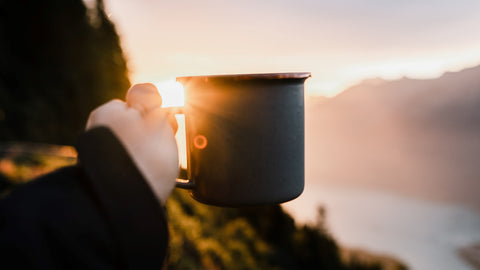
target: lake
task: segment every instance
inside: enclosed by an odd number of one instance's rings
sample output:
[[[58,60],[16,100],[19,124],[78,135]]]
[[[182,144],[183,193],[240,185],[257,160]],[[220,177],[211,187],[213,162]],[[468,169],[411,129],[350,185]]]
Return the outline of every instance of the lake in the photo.
[[[318,205],[324,205],[326,209],[328,229],[339,243],[347,247],[361,248],[369,251],[391,255],[401,260],[412,269],[427,270],[439,270],[446,269],[467,270],[474,269],[457,255],[457,249],[475,242],[480,242],[480,216],[468,207],[451,203],[435,202],[404,196],[381,190],[335,187],[327,187],[317,184],[307,183],[304,193],[298,198],[283,205],[286,210],[300,223],[315,223]]]

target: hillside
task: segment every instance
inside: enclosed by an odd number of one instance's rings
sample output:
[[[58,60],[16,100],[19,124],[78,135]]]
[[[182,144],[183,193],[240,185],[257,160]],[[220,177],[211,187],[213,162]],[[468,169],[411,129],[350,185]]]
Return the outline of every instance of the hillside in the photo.
[[[323,208],[319,208],[316,225],[298,225],[290,215],[283,211],[282,206],[274,205],[261,207],[231,208],[209,206],[194,201],[185,190],[175,190],[166,204],[166,208],[170,230],[169,257],[167,269],[296,269],[393,270],[402,270],[407,269],[406,265],[391,256],[340,246],[330,233],[326,225],[326,214]],[[0,200],[13,189],[34,178],[58,168],[76,163],[76,153],[74,148],[67,146],[43,145],[28,143],[2,143],[0,147]]]
[[[480,152],[480,66],[456,72],[449,72],[436,79],[423,80],[404,78],[392,81],[377,79],[366,80],[327,100],[313,99],[307,103],[306,136],[306,166],[307,180],[327,185],[360,187],[386,189],[421,198],[459,202],[473,207],[480,212],[480,198],[477,193],[480,188],[480,169],[477,164],[477,157]]]

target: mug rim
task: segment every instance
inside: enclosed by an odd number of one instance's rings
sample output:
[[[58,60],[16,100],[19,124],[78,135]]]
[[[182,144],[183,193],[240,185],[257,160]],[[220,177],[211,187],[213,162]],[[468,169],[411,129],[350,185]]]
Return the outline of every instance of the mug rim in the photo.
[[[244,80],[267,79],[306,79],[311,77],[311,72],[284,72],[282,73],[264,73],[242,74],[230,74],[208,75],[190,76],[186,76],[176,77],[176,81],[180,82],[183,81],[187,81],[191,79],[225,79]]]

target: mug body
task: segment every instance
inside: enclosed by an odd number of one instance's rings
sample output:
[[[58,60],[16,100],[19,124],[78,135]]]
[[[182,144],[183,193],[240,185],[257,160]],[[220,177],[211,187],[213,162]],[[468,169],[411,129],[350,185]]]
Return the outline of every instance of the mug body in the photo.
[[[184,77],[177,78],[185,87],[185,115],[187,148],[188,177],[196,183],[190,194],[197,200],[207,204],[236,207],[280,203],[296,198],[302,193],[304,186],[304,81],[311,75],[308,73],[284,73],[278,74],[227,75]]]

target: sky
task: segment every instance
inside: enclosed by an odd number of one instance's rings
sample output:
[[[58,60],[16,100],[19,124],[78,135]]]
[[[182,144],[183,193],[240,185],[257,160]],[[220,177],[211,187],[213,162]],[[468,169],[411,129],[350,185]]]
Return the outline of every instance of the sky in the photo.
[[[334,96],[349,86],[367,78],[397,79],[405,76],[413,78],[431,78],[440,76],[444,71],[455,71],[480,64],[480,0],[328,0],[244,0],[240,1],[216,0],[104,0],[109,18],[116,24],[129,65],[132,82],[160,82],[180,76],[222,74],[286,72],[312,72],[312,77],[306,81],[306,92],[310,95]]]

